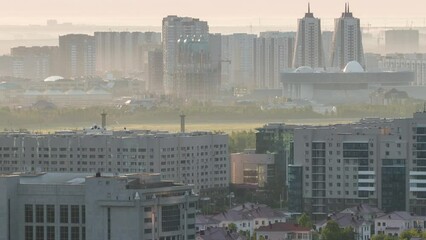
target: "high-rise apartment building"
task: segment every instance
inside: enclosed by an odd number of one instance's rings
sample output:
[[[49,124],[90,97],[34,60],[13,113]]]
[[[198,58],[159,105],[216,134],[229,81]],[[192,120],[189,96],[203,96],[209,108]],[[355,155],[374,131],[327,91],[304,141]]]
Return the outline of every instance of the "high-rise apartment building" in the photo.
[[[200,101],[205,101],[217,95],[219,89],[220,77],[220,46],[220,35],[207,35],[206,37],[194,35],[192,36],[181,37],[178,41],[178,46],[177,50],[178,56],[177,63],[177,67],[175,75],[177,87],[175,90],[177,97],[184,99],[190,99]]]
[[[331,31],[323,31],[322,34],[323,51],[324,55],[324,65],[327,69],[330,65],[330,60],[331,50],[333,46],[333,37],[334,33]]]
[[[333,46],[331,56],[331,67],[336,68],[341,70],[345,67],[348,62],[355,61],[359,62],[361,66],[365,66],[361,27],[360,26],[360,19],[354,18],[352,13],[349,8],[349,4],[345,4],[345,11],[339,19],[335,19],[335,27],[333,39]]]
[[[20,46],[11,49],[11,56],[13,57],[12,64],[12,76],[19,78],[24,78],[36,80],[42,80],[52,75],[56,75],[58,72],[58,47],[42,46],[44,47],[27,47]]]
[[[407,211],[422,215],[426,214],[426,188],[424,184],[424,177],[426,173],[426,112],[417,112],[412,118],[391,120],[381,119],[366,119],[353,124],[338,125],[323,127],[309,126],[287,127],[293,129],[294,139],[294,162],[288,166],[289,206],[292,211],[309,212],[317,218],[325,218],[329,212],[337,212],[343,209],[363,203],[373,205],[387,212],[396,211]]]
[[[294,45],[294,33],[290,32],[262,32],[258,38],[255,38],[254,47],[254,64],[255,86],[256,88],[265,89],[277,89],[281,87],[280,77],[281,72],[291,68]]]
[[[255,88],[254,65],[254,56],[255,40],[257,36],[254,34],[238,33],[230,35],[222,35],[222,57],[224,61],[224,66],[222,69],[222,76],[225,80],[224,84],[229,88],[233,87],[242,88]]]
[[[182,38],[190,38],[194,36],[203,38],[208,40],[209,29],[208,25],[206,21],[201,21],[198,19],[186,17],[180,17],[171,15],[163,18],[162,27],[162,36],[164,71],[164,81],[165,93],[169,95],[174,95],[178,86],[178,81],[176,76],[178,67],[178,40]]]
[[[60,69],[60,75],[67,78],[73,77],[90,76],[94,76],[96,71],[96,46],[94,37],[89,35],[79,34],[68,34],[70,35],[59,36],[59,55],[61,68]]]
[[[110,132],[97,127],[89,130],[73,132],[58,132],[54,134],[8,133],[0,134],[0,172],[5,173],[34,171],[39,172],[106,173],[161,173],[162,180],[170,180],[186,184],[193,184],[195,192],[201,192],[208,189],[219,189],[228,187],[230,180],[228,144],[228,136],[224,134],[216,134],[207,132],[177,133],[142,131],[118,131]]]
[[[98,72],[119,71],[124,73],[141,72],[145,70],[148,58],[148,52],[156,49],[161,48],[161,33],[151,32],[95,32],[94,36],[96,43],[96,69]]]
[[[308,11],[303,18],[298,20],[298,30],[296,38],[295,48],[293,62],[293,68],[297,68],[303,66],[308,66],[312,68],[322,68],[325,66],[324,61],[325,61],[324,57],[322,41],[321,28],[321,22],[319,18],[315,18],[313,13],[310,10],[310,6],[308,3]]]
[[[385,31],[385,47],[386,53],[418,53],[419,49],[419,31],[412,29],[403,29],[401,30],[389,30]]]
[[[163,54],[161,50],[156,50],[148,52],[148,67],[147,71],[148,75],[147,77],[148,83],[148,91],[154,93],[158,93],[160,94],[164,92],[163,77]]]

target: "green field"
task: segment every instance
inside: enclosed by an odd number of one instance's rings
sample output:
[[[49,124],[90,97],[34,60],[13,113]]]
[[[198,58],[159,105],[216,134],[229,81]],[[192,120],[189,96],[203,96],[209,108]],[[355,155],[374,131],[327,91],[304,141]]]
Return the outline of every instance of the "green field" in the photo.
[[[269,122],[278,122],[276,121],[268,121],[264,122],[255,122],[243,123],[239,122],[213,123],[192,123],[188,122],[186,125],[186,131],[190,132],[193,131],[220,131],[228,133],[242,131],[253,131],[257,128],[261,127]],[[170,123],[157,123],[135,124],[117,124],[108,125],[107,128],[111,130],[121,130],[125,128],[129,130],[143,129],[144,130],[155,130],[168,131],[175,132],[180,131],[180,123],[176,121],[176,124]],[[285,121],[286,124],[307,125],[324,125],[337,124],[350,123],[355,121],[358,119],[294,119]],[[50,128],[39,128],[37,127],[27,128],[28,130],[42,132],[53,132],[59,130],[73,130],[82,129],[85,127],[90,127],[90,125],[83,125],[81,126],[57,126]]]

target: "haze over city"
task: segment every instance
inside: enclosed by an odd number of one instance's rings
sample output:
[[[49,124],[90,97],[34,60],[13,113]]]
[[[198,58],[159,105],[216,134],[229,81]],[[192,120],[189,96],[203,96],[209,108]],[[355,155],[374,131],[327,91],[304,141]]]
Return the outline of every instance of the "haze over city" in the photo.
[[[210,1],[200,0],[184,0],[180,1],[168,0],[147,1],[129,0],[118,1],[112,0],[92,0],[88,1],[80,0],[71,1],[61,0],[42,0],[34,1],[19,0],[15,1],[3,1],[2,6],[7,10],[3,12],[0,24],[11,25],[44,24],[46,19],[57,19],[63,22],[72,22],[78,24],[113,25],[123,25],[160,26],[162,16],[173,14],[181,16],[189,16],[198,17],[208,21],[213,26],[226,26],[233,25],[244,26],[252,24],[256,25],[260,23],[264,25],[295,25],[294,21],[286,22],[299,17],[306,11],[307,1],[289,1],[269,0],[265,1],[223,0]],[[424,25],[423,21],[426,11],[423,7],[418,7],[423,4],[423,0],[411,0],[403,1],[403,8],[400,1],[374,0],[358,0],[350,2],[352,9],[356,9],[357,15],[365,21],[378,25],[397,23],[399,25],[410,25],[412,20],[417,25]],[[341,12],[345,1],[339,0],[311,0],[312,8],[319,17],[326,19],[335,18],[337,12]]]
[[[21,0],[3,1],[0,24],[0,240],[426,240],[426,2],[422,0],[391,1],[379,0],[314,0],[310,1],[192,0]]]

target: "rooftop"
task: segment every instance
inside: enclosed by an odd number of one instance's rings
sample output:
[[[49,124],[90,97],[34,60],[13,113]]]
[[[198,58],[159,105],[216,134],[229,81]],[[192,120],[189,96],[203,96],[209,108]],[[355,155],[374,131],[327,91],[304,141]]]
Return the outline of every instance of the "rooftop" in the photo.
[[[81,185],[85,183],[85,179],[90,174],[86,173],[17,173],[13,175],[20,176],[20,184],[39,184],[60,185]]]
[[[281,222],[279,223],[275,223],[268,226],[263,226],[259,227],[256,231],[269,232],[306,232],[311,230],[311,229],[304,227],[301,226],[297,224],[291,223],[287,223]]]
[[[246,203],[235,207],[225,212],[213,216],[213,219],[220,221],[234,221],[247,220],[259,218],[276,218],[285,217],[285,214],[279,211],[273,209],[267,206],[268,205],[260,204]]]
[[[376,218],[376,220],[411,220],[411,219],[419,217],[411,213],[403,211],[397,211],[387,214],[381,216]]]
[[[239,233],[230,231],[225,228],[208,228],[208,229],[200,233],[197,237],[197,239],[210,240],[246,240],[246,237],[239,234]]]

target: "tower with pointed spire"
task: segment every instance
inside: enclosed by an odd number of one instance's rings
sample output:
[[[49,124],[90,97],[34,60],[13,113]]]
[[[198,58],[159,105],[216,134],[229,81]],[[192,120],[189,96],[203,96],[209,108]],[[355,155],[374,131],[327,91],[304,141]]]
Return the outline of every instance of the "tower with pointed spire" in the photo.
[[[303,66],[308,66],[312,68],[324,68],[324,58],[322,42],[321,31],[321,22],[319,18],[315,18],[310,8],[310,3],[308,3],[308,10],[303,19],[298,19],[298,31],[296,36],[294,56],[293,59],[293,68],[297,68]]]
[[[350,8],[349,3],[345,3],[345,10],[340,18],[335,19],[335,29],[333,39],[333,45],[331,54],[330,63],[331,67],[342,69],[345,67],[348,62],[355,61],[359,62],[364,68],[365,64],[364,59],[364,54],[362,40],[362,34],[360,26],[360,18],[354,18],[352,12],[350,12]]]

